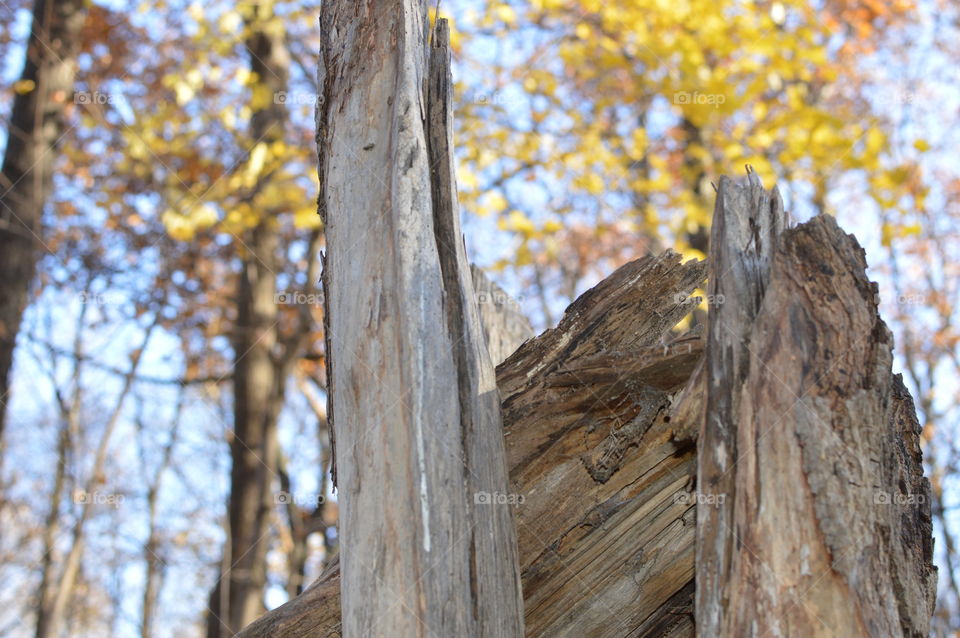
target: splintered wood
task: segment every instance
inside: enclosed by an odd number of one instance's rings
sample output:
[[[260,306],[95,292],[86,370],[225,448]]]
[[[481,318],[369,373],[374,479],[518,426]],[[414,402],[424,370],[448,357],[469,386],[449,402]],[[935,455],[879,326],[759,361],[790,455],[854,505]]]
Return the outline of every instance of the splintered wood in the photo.
[[[711,241],[710,264],[711,294],[724,294],[724,303],[711,310],[707,348],[707,402],[699,442],[697,593],[697,632],[703,636],[927,636],[935,598],[936,570],[932,565],[930,485],[923,476],[915,408],[898,375],[892,375],[892,336],[877,313],[877,287],[866,278],[864,252],[853,237],[842,232],[832,217],[822,216],[785,231],[779,194],[765,192],[754,174],[744,184],[721,179]]]
[[[891,368],[891,339],[876,310],[876,287],[866,279],[863,250],[827,216],[787,230],[778,194],[765,191],[753,175],[744,181],[720,180],[709,273],[705,262],[686,262],[672,251],[626,264],[571,305],[557,327],[525,342],[497,368],[510,480],[504,500],[514,505],[527,637],[730,636],[926,636],[935,594],[928,481],[922,475],[919,430],[911,397]],[[253,624],[242,636],[334,636],[340,633],[339,565],[335,563],[312,589]],[[672,329],[694,304],[687,297],[704,282],[709,277],[708,337],[673,334]],[[507,324],[511,303],[480,313],[488,334]]]
[[[309,589],[240,632],[246,638],[421,636],[535,637],[746,636],[926,636],[935,598],[929,484],[922,474],[919,431],[912,399],[891,369],[892,338],[877,313],[875,286],[866,279],[863,250],[828,217],[789,229],[778,193],[765,191],[756,176],[719,182],[708,266],[670,251],[629,262],[574,302],[557,326],[534,338],[516,305],[466,262],[454,177],[449,32],[443,19],[429,30],[425,1],[323,3],[317,132],[321,197],[327,247],[324,270],[328,395],[339,502],[341,555]],[[675,333],[678,322],[698,304],[688,296],[708,279],[707,335]]]
[[[514,503],[528,636],[628,636],[692,635],[695,520],[692,490],[695,461],[693,440],[673,436],[680,423],[669,418],[669,407],[702,355],[702,341],[697,335],[673,338],[671,328],[692,308],[687,296],[704,281],[705,263],[693,261],[682,263],[679,255],[669,252],[628,263],[572,304],[557,327],[527,342],[497,368],[511,481],[503,500]],[[339,566],[334,564],[316,585],[242,632],[241,636],[282,636],[286,638],[339,635]],[[489,331],[511,320],[490,315]],[[511,312],[512,304],[506,303],[502,312]]]

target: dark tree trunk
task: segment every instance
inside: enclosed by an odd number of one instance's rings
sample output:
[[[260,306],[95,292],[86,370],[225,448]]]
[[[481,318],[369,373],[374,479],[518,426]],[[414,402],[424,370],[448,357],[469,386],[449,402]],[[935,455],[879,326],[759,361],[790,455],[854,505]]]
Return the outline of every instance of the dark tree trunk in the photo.
[[[276,275],[279,271],[280,236],[276,210],[260,210],[261,222],[237,241],[242,263],[237,298],[237,322],[234,335],[234,426],[231,442],[231,490],[228,507],[229,533],[219,580],[211,597],[208,638],[232,636],[263,613],[267,573],[266,558],[271,518],[275,503],[273,486],[278,477],[277,419],[284,400],[285,377],[293,353],[284,350],[278,326]],[[273,97],[286,90],[289,67],[289,56],[283,33],[266,27],[273,15],[270,2],[252,6],[246,22],[251,34],[247,42],[251,68],[263,90]],[[288,113],[280,100],[272,99],[267,106],[253,113],[251,128],[252,143],[269,145],[283,139]]]
[[[17,336],[42,246],[41,219],[43,207],[50,194],[57,145],[65,130],[65,108],[73,99],[76,56],[79,46],[79,35],[86,16],[84,0],[35,0],[32,28],[27,45],[27,53],[21,81],[33,87],[15,96],[6,149],[0,174],[0,440],[4,430],[6,407],[9,402],[9,379]]]

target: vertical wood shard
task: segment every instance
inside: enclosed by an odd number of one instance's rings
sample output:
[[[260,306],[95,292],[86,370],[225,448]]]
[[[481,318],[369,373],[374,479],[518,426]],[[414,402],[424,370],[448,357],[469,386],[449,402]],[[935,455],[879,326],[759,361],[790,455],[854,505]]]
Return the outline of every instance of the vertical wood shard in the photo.
[[[700,496],[697,509],[697,612],[698,630],[703,636],[722,626],[728,598],[726,578],[734,548],[731,530],[735,497],[733,468],[738,458],[735,417],[738,409],[738,398],[734,391],[749,369],[749,344],[750,328],[764,296],[772,253],[784,224],[783,208],[778,191],[766,192],[755,173],[749,173],[744,183],[721,176],[716,202],[710,245],[708,283],[708,299],[713,301],[709,313],[705,364],[707,381],[705,415],[698,440],[698,488]]]
[[[507,468],[496,379],[483,330],[470,268],[462,240],[455,174],[450,36],[448,20],[438,18],[434,30],[429,63],[427,113],[427,139],[431,178],[435,241],[441,269],[449,330],[458,377],[463,457],[463,480],[474,503],[480,495],[498,492],[507,486]],[[480,504],[469,531],[471,587],[475,592],[473,614],[478,636],[523,635],[522,596],[512,509],[502,505]],[[483,600],[495,601],[495,605],[479,608]]]
[[[507,492],[505,455],[494,371],[486,351],[467,264],[460,239],[452,171],[449,54],[442,24],[432,53],[428,51],[425,1],[383,3],[371,1],[325,4],[322,9],[324,94],[317,112],[322,192],[320,207],[326,221],[325,289],[331,410],[337,446],[342,575],[342,632],[347,636],[404,635],[520,636],[524,632],[515,536],[509,507],[485,503],[477,494]]]

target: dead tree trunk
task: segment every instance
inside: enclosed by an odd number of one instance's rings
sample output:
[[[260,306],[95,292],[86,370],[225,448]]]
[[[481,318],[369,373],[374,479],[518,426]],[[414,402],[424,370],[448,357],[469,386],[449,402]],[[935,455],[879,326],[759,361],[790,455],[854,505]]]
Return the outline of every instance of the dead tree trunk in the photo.
[[[890,369],[892,340],[876,313],[876,288],[866,280],[862,249],[827,217],[788,230],[779,198],[750,174],[746,183],[720,180],[711,251],[708,337],[673,334],[677,322],[693,308],[687,296],[704,282],[708,266],[669,252],[628,263],[572,304],[557,327],[525,342],[496,369],[510,479],[504,501],[514,503],[526,636],[693,636],[924,635],[929,625],[935,589],[928,484],[923,477],[917,424],[910,398]],[[496,408],[489,405],[477,312],[461,250],[450,165],[449,108],[423,96],[444,97],[442,76],[423,72],[421,3],[385,9],[362,3],[324,5],[323,98],[317,115],[322,195],[330,249],[325,270],[329,389],[339,471],[343,553],[311,588],[241,631],[242,638],[360,635],[477,635],[518,633],[517,606],[495,608],[496,596],[481,585],[502,580],[512,601],[508,560],[494,546],[457,547],[457,531],[487,524],[494,534],[509,529],[509,521],[482,519],[482,510],[463,505],[477,489],[500,489]],[[488,334],[510,323],[496,305],[483,315]],[[437,550],[443,551],[443,574],[432,573]],[[493,564],[490,581],[470,570]],[[490,348],[499,354],[507,342],[490,338]],[[373,172],[358,180],[362,163]]]
[[[862,250],[827,217],[786,231],[778,198],[763,192],[754,178],[745,185],[722,179],[718,196],[709,339],[671,337],[670,329],[691,306],[683,299],[704,280],[706,264],[682,263],[671,253],[630,262],[572,304],[557,327],[525,343],[497,369],[510,471],[510,491],[523,497],[516,514],[527,636],[750,636],[778,630],[784,635],[925,635],[932,611],[936,571],[933,567],[928,484],[922,475],[917,422],[909,396],[890,370],[890,340],[876,314],[875,288],[865,278]],[[319,581],[294,600],[264,616],[240,635],[246,637],[340,635],[339,564],[333,564]],[[729,439],[714,431],[721,408],[729,417]],[[721,591],[716,608],[701,602],[694,624],[694,588],[702,602]],[[724,525],[716,525],[721,506],[731,506]],[[697,478],[697,435],[702,458]],[[732,393],[724,409],[722,387]],[[697,515],[702,541],[696,545]]]
[[[322,105],[319,111],[321,202],[328,249],[324,271],[328,352],[329,414],[334,434],[340,510],[343,633],[350,637],[390,635],[521,636],[523,615],[511,508],[487,499],[507,492],[507,476],[496,380],[485,346],[460,230],[453,173],[451,93],[448,38],[444,22],[439,22],[428,57],[426,1],[325,3],[322,10],[323,52]]]
[[[73,100],[75,66],[80,34],[86,15],[85,2],[81,0],[35,0],[33,19],[21,81],[25,88],[15,96],[0,178],[0,439],[3,434],[14,348],[41,246],[41,213],[51,189],[55,149],[64,131],[66,105]]]
[[[877,287],[866,278],[864,253],[853,237],[842,232],[832,217],[822,216],[785,231],[778,193],[767,193],[753,174],[745,184],[721,180],[713,228],[710,275],[715,304],[709,316],[707,410],[700,436],[697,591],[697,630],[702,636],[927,636],[935,599],[936,570],[931,563],[930,485],[922,473],[919,434],[913,403],[899,376],[891,373],[892,336],[877,313]]]

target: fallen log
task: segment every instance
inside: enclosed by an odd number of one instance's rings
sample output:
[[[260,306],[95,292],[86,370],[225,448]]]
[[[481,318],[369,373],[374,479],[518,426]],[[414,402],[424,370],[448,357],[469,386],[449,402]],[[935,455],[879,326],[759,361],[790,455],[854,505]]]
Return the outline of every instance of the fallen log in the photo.
[[[702,340],[695,335],[672,340],[671,329],[691,308],[685,297],[703,282],[705,263],[692,261],[684,264],[675,252],[629,262],[572,304],[557,327],[529,341],[497,368],[510,476],[510,492],[489,499],[514,502],[528,636],[691,635],[693,613],[694,503],[691,493],[695,468],[693,441],[677,439],[668,411],[702,355]],[[246,638],[276,636],[287,638],[339,635],[339,568],[336,564],[303,594],[262,617],[238,635]]]

